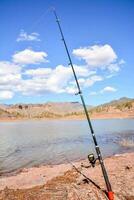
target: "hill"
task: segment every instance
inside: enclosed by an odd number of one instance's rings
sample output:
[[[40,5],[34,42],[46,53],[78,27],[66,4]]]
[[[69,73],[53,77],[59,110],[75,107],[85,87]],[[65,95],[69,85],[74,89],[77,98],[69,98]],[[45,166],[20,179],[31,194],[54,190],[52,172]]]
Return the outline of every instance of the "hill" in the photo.
[[[67,119],[80,119],[85,118],[85,116],[83,110],[83,105],[78,102],[46,102],[48,103],[40,104],[26,104],[6,105],[0,105],[0,119],[58,119],[62,118]],[[134,99],[123,97],[123,98],[106,103],[95,107],[91,106],[87,106],[88,110],[89,113],[92,118],[134,118]]]
[[[9,119],[14,117],[18,117],[13,113],[10,113],[7,109],[3,109],[1,105],[0,110],[0,119],[9,118]]]
[[[131,98],[122,97],[124,98],[121,98],[117,100],[112,101],[108,103],[103,104],[95,107],[89,110],[90,114],[96,118],[101,118],[99,117],[104,118],[134,118],[134,99],[129,99]]]
[[[1,111],[0,114],[0,118],[7,117],[8,119],[9,115],[13,118],[51,118],[59,118],[63,117],[67,114],[71,114],[76,112],[78,113],[82,112],[83,108],[81,104],[78,102],[57,102],[53,103],[51,102],[47,102],[49,103],[39,104],[25,104],[7,105],[1,105],[0,107]]]

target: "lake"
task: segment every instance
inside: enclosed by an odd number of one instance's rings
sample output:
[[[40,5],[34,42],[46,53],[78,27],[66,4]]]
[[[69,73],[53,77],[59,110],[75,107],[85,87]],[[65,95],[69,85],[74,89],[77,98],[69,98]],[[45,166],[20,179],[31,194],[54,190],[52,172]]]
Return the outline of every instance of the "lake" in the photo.
[[[68,160],[73,161],[87,158],[87,154],[94,152],[94,145],[91,136],[87,121],[83,120],[47,120],[45,121],[28,121],[6,122],[0,122],[0,174],[12,172],[22,168],[27,167],[37,166],[43,164],[55,164],[64,163]],[[95,131],[98,142],[102,151],[104,157],[119,153],[128,152],[134,151],[134,119],[108,119],[106,120],[92,120],[93,127]],[[128,145],[123,145],[124,141],[128,141]]]

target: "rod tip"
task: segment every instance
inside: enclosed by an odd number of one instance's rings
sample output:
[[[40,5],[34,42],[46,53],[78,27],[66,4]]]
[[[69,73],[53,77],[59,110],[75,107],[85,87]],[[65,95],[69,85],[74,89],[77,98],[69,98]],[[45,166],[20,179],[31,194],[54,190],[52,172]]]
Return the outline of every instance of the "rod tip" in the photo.
[[[54,6],[52,6],[51,9],[53,11],[55,11],[56,10]]]

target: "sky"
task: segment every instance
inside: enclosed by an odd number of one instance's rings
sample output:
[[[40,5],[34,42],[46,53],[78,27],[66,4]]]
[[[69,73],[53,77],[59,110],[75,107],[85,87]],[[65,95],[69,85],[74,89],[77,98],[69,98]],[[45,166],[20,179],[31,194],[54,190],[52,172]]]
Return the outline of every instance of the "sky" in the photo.
[[[54,1],[46,0],[0,0],[0,90],[0,104],[31,103],[60,102],[76,101],[80,101],[79,96],[76,96],[77,90],[72,71],[68,64],[69,62],[58,28],[53,12],[53,7],[56,9],[63,31],[73,63],[85,100],[87,105],[97,105],[124,97],[134,98],[133,80],[134,68],[134,57],[133,55],[134,41],[133,37],[134,33],[134,1],[132,0],[82,0],[52,0]]]

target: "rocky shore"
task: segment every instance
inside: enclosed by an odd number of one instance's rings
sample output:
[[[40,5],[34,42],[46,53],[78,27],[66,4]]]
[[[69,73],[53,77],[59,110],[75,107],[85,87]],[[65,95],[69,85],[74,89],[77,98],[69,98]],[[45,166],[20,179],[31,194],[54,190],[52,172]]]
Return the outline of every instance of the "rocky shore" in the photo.
[[[24,169],[19,173],[12,176],[0,177],[0,200],[47,200],[51,199],[62,200],[66,199],[69,200],[89,200],[87,199],[96,200],[107,200],[106,189],[105,185],[99,164],[97,163],[95,168],[91,167],[87,160],[84,161],[72,163],[68,161],[69,163],[60,165],[35,167],[34,168]],[[116,155],[105,159],[104,161],[106,166],[115,196],[115,200],[134,200],[134,153],[126,153],[124,154]]]

